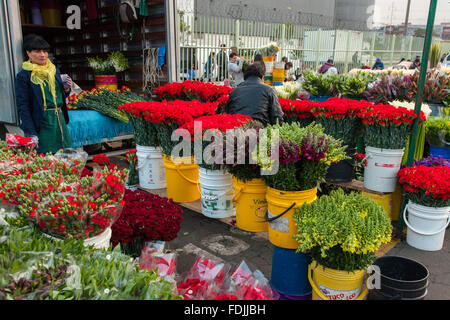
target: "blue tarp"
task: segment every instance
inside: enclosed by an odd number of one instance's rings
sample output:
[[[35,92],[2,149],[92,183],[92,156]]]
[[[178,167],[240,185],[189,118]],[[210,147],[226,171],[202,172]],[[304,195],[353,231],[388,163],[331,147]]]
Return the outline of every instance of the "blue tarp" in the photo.
[[[69,110],[69,120],[68,128],[72,141],[72,148],[77,148],[86,145],[94,144],[102,142],[103,139],[111,139],[119,135],[128,134],[133,134],[133,129],[130,123],[127,124],[118,120],[105,116],[96,111],[90,110]]]
[[[165,45],[159,48],[158,49],[158,68],[161,69],[161,68],[165,63],[166,47]]]

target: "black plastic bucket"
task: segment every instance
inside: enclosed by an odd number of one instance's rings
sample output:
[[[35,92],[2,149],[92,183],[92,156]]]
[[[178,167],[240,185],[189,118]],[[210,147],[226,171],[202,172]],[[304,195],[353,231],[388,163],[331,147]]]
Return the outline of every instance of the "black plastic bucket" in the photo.
[[[384,256],[376,260],[373,265],[378,266],[379,268],[379,274],[375,270],[375,276],[380,276],[380,289],[371,289],[368,298],[370,300],[423,300],[427,293],[429,273],[428,269],[423,264],[407,258],[394,256]]]
[[[332,182],[351,182],[354,176],[355,156],[356,148],[353,146],[349,146],[346,150],[346,155],[352,158],[350,159],[343,160],[335,164],[331,164],[327,172],[326,180]]]

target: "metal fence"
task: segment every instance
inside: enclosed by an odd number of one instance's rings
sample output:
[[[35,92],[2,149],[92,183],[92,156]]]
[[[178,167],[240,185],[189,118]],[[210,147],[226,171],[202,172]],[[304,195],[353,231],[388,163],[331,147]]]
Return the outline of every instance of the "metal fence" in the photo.
[[[253,57],[255,50],[265,46],[272,42],[276,42],[280,48],[277,58],[278,62],[283,57],[287,57],[292,64],[297,75],[304,69],[316,70],[329,59],[333,59],[339,73],[345,73],[354,68],[373,65],[376,58],[381,58],[386,67],[394,66],[403,58],[413,60],[422,54],[423,43],[424,39],[419,37],[390,34],[372,31],[355,31],[328,29],[288,24],[282,24],[248,21],[229,18],[200,16],[178,10],[177,15],[179,50],[177,67],[180,80],[221,81],[228,77],[227,66],[229,53],[234,52],[250,61]]]

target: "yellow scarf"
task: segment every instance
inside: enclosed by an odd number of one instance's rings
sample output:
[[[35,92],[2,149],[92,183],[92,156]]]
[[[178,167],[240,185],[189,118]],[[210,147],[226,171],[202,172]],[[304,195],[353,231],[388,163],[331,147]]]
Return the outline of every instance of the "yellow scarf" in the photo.
[[[45,65],[41,65],[35,64],[30,61],[27,61],[23,63],[22,67],[24,70],[31,71],[31,81],[32,83],[40,86],[42,91],[44,106],[44,110],[46,107],[46,101],[45,97],[44,88],[48,83],[50,91],[54,101],[54,105],[57,106],[56,99],[55,79],[56,69],[55,65],[48,59]]]

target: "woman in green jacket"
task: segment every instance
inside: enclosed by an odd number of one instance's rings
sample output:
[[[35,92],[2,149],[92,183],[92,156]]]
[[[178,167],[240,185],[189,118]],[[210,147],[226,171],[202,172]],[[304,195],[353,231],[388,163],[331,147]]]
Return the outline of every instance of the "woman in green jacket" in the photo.
[[[66,94],[63,82],[59,71],[55,66],[48,58],[48,53],[50,46],[42,37],[35,35],[30,35],[24,38],[24,48],[29,60],[23,63],[23,70],[17,74],[15,86],[18,111],[21,122],[21,127],[25,134],[38,143],[37,153],[56,153],[59,149],[71,148],[71,138],[67,126],[69,122],[69,117],[66,102]]]

